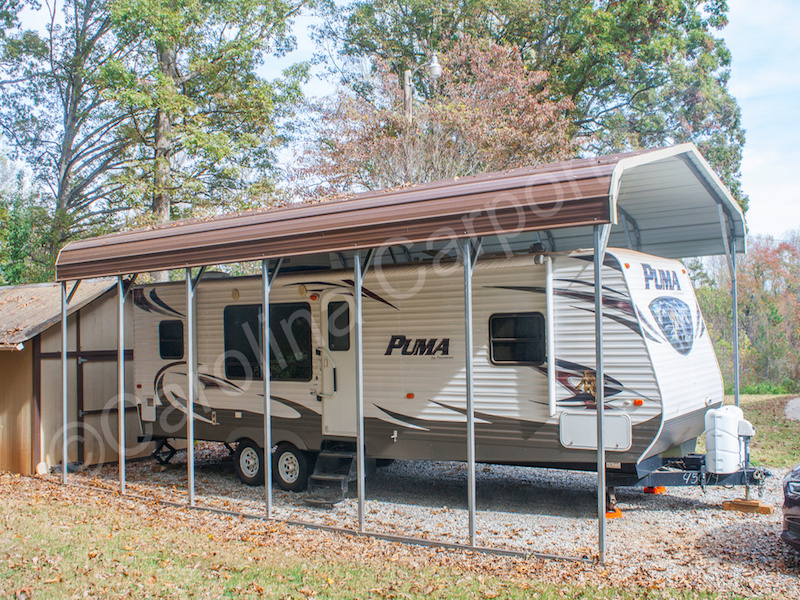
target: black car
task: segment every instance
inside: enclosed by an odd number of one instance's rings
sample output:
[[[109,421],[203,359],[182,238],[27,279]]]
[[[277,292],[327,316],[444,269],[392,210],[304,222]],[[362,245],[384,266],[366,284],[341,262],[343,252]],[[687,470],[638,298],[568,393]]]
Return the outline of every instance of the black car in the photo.
[[[785,498],[783,506],[783,530],[780,537],[788,544],[800,552],[800,463],[783,479],[784,496]]]

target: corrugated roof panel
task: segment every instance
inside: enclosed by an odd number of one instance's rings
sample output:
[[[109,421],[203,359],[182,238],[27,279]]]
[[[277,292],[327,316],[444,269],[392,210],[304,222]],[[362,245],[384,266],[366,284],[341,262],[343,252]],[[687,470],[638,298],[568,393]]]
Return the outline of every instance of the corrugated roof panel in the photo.
[[[621,154],[481,175],[359,195],[351,199],[282,208],[197,221],[177,222],[155,229],[127,232],[72,243],[63,249],[57,261],[57,278],[64,280],[273,258],[340,252],[407,243],[428,243],[456,238],[507,235],[521,232],[550,231],[558,250],[592,247],[591,225],[617,221],[616,208],[621,208],[638,224],[643,250],[672,257],[725,253],[725,246],[719,225],[719,205],[733,219],[738,249],[744,250],[744,220],[738,207],[694,147],[689,144],[672,148]],[[697,239],[685,237],[680,224],[698,226]],[[613,239],[620,239],[621,223],[613,227]]]

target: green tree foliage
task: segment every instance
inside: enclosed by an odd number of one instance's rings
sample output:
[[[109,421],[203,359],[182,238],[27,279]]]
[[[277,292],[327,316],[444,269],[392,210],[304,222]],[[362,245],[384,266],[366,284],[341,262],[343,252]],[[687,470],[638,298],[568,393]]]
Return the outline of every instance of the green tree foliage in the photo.
[[[0,38],[0,126],[16,156],[29,163],[49,209],[51,230],[46,237],[51,261],[69,239],[113,230],[124,224],[139,223],[143,214],[158,222],[177,216],[190,216],[196,208],[248,207],[274,189],[276,149],[286,142],[290,129],[287,120],[299,98],[305,67],[294,67],[279,81],[267,82],[257,73],[268,53],[280,55],[292,48],[291,19],[308,0],[293,3],[280,0],[189,0],[178,2],[155,0],[72,0],[47,4],[49,23],[44,33],[20,30],[15,17],[19,4],[14,0],[0,6],[0,20],[12,26]]]
[[[514,46],[530,69],[549,73],[547,84],[554,99],[572,102],[566,113],[573,137],[586,153],[600,153],[694,141],[746,209],[746,197],[742,196],[738,178],[744,139],[739,108],[727,89],[731,54],[714,32],[726,24],[727,6],[725,0],[537,0],[357,0],[342,8],[328,5],[328,24],[319,31],[320,41],[334,41],[345,62],[335,63],[345,83],[366,94],[371,87],[359,75],[360,61],[377,57],[387,62],[398,75],[410,65],[422,64],[431,51],[445,51],[466,37],[487,39]]]
[[[307,0],[110,0],[114,30],[130,53],[105,65],[104,76],[110,94],[129,117],[136,146],[136,162],[118,180],[124,184],[126,203],[150,211],[150,221],[159,223],[203,209],[248,207],[274,189],[275,151],[287,141],[285,125],[301,95],[300,85],[305,75],[304,67],[291,68],[280,81],[267,81],[257,74],[266,54],[282,55],[293,47],[290,25]]]
[[[515,47],[498,45],[488,40],[474,40],[467,38],[442,55],[441,60],[447,66],[429,101],[415,106],[413,119],[409,123],[401,109],[403,92],[391,70],[386,66],[371,80],[376,86],[370,100],[344,89],[334,98],[322,103],[315,121],[315,138],[301,159],[300,179],[314,194],[325,195],[398,186],[555,161],[568,157],[573,149],[568,140],[568,124],[562,115],[570,106],[569,101],[553,102],[546,86],[547,74],[526,69]]]
[[[16,28],[19,24],[18,15],[24,4],[24,0],[0,0],[0,39],[6,38],[6,31]]]
[[[739,300],[741,382],[743,386],[754,387],[767,384],[790,391],[800,391],[800,359],[796,351],[800,344],[800,231],[796,231],[783,241],[777,241],[770,237],[751,237],[748,243],[748,254],[739,257],[737,273]],[[710,261],[695,280],[698,284],[697,294],[728,386],[732,385],[732,330],[731,283],[728,268],[723,259]]]
[[[0,125],[17,158],[23,158],[33,171],[35,182],[49,198],[51,231],[46,235],[51,262],[63,245],[72,238],[111,229],[111,214],[125,208],[114,205],[113,200],[120,187],[108,177],[124,165],[128,157],[129,142],[125,134],[125,119],[108,99],[99,76],[103,65],[124,52],[112,34],[104,0],[67,0],[63,8],[64,24],[59,26],[56,4],[48,5],[49,23],[43,36],[33,31],[16,31],[6,37],[0,68],[5,76],[0,92]]]
[[[47,281],[53,275],[46,242],[50,227],[50,218],[45,207],[40,205],[24,176],[23,172],[13,166],[4,156],[0,156],[0,285]]]

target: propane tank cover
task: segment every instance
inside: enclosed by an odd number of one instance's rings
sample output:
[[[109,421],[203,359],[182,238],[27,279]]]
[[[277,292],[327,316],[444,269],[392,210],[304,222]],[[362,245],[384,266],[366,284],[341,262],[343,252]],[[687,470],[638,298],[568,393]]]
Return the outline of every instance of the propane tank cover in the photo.
[[[718,409],[712,409],[707,412],[705,417],[706,431],[706,465],[709,472],[717,474],[727,474],[734,473],[740,469],[743,462],[743,448],[739,437],[740,423],[744,420],[743,413],[740,408],[733,406],[724,406]]]

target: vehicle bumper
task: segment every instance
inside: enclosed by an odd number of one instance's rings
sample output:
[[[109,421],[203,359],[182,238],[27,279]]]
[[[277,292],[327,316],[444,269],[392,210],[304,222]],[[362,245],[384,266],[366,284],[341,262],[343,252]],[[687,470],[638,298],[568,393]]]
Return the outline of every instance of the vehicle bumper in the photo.
[[[800,552],[800,516],[793,516],[785,515],[783,526],[784,528],[780,536],[783,541]]]

